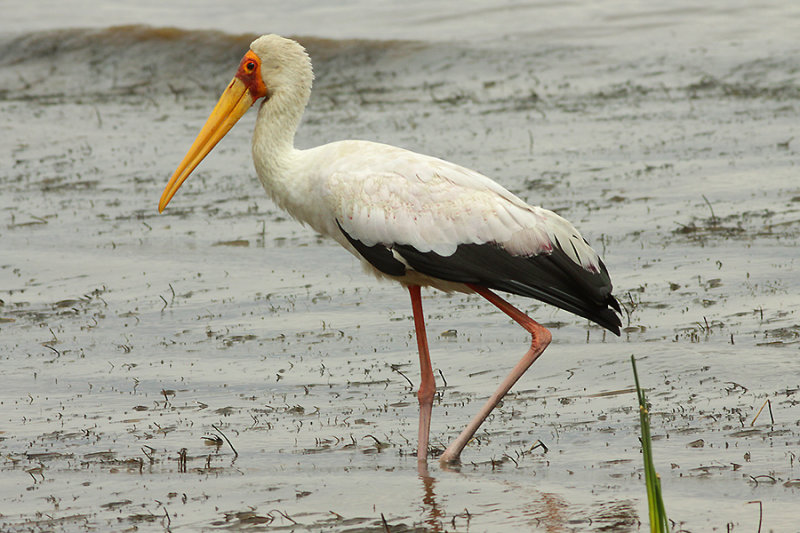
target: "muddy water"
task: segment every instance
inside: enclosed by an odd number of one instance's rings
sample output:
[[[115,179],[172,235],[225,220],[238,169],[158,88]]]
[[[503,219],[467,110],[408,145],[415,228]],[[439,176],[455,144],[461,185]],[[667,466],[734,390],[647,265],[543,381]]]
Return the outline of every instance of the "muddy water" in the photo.
[[[800,186],[797,181],[798,49],[788,30],[798,18],[789,6],[665,11],[560,8],[468,10],[460,20],[435,13],[426,19],[436,37],[419,34],[422,15],[391,25],[395,13],[378,13],[365,22],[314,24],[315,5],[302,5],[312,24],[282,14],[268,30],[328,37],[303,39],[317,65],[315,91],[297,141],[303,147],[343,138],[373,138],[454,160],[493,176],[528,201],[555,209],[576,223],[604,257],[626,309],[622,339],[613,338],[576,317],[524,299],[513,300],[553,330],[554,342],[464,452],[462,468],[418,476],[414,454],[416,434],[416,355],[407,294],[362,275],[354,259],[277,211],[256,184],[248,144],[254,114],[245,118],[198,170],[162,216],[155,208],[164,183],[185,152],[253,35],[239,35],[229,20],[186,15],[184,27],[218,27],[221,31],[106,28],[109,22],[54,13],[5,28],[0,37],[0,123],[3,132],[0,209],[1,519],[2,530],[157,530],[264,529],[371,531],[396,531],[637,531],[647,519],[629,356],[635,354],[653,406],[656,460],[671,518],[690,531],[758,530],[782,531],[794,530],[800,476],[797,247],[800,228]],[[524,332],[478,299],[428,292],[425,304],[441,396],[434,407],[433,445],[445,447],[527,346]],[[115,10],[119,22],[172,23],[171,11],[147,7],[131,16]],[[480,19],[507,21],[488,31]],[[384,36],[402,41],[351,40]],[[481,37],[466,41],[458,28]],[[60,30],[84,24],[94,30]]]

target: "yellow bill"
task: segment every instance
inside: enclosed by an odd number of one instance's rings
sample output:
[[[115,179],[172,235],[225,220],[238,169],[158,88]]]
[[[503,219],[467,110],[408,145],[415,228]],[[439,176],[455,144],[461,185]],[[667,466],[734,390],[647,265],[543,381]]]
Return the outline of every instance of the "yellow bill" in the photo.
[[[162,212],[180,187],[198,165],[206,156],[253,104],[254,100],[247,86],[238,77],[234,78],[223,93],[196,139],[167,184],[159,202],[158,211]]]

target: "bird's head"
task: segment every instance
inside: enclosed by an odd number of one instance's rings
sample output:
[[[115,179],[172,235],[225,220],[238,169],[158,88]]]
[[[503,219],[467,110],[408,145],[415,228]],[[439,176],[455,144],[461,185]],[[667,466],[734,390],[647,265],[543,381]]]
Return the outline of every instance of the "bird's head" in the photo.
[[[250,49],[241,60],[236,74],[223,93],[188,152],[170,179],[160,199],[158,208],[161,213],[183,183],[204,158],[256,101],[262,98],[269,100],[276,95],[295,92],[306,95],[310,93],[312,78],[310,60],[304,48],[298,42],[275,35],[265,35],[252,42]]]

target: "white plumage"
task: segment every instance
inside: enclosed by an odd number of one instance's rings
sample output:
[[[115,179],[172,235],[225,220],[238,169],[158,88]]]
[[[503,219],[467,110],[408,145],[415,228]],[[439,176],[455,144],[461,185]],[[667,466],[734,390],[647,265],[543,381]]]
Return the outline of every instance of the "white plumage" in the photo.
[[[591,271],[599,271],[599,258],[570,223],[551,211],[529,205],[490,179],[476,172],[443,160],[388,145],[363,141],[341,141],[297,153],[295,161],[303,162],[293,168],[291,174],[295,183],[308,183],[304,190],[311,191],[301,206],[285,206],[290,213],[299,213],[298,220],[309,224],[317,231],[335,239],[358,257],[363,259],[344,238],[335,221],[350,235],[368,246],[399,244],[407,244],[422,252],[432,252],[445,256],[452,255],[459,244],[496,243],[515,256],[532,256],[552,251],[553,243],[558,241],[572,260]],[[267,191],[275,190],[268,180],[264,185]]]
[[[301,222],[336,240],[378,276],[399,281],[410,288],[422,370],[418,456],[422,464],[426,458],[431,407],[435,388],[424,332],[419,286],[428,285],[445,290],[478,292],[533,334],[531,348],[474,420],[443,454],[442,461],[454,462],[476,429],[500,399],[549,343],[550,333],[488,289],[498,289],[540,299],[588,318],[618,334],[620,324],[608,274],[600,258],[571,224],[553,212],[529,205],[484,175],[443,160],[388,145],[365,141],[339,141],[303,151],[294,148],[294,136],[311,92],[313,76],[309,57],[297,42],[270,34],[254,41],[240,64],[239,69],[181,164],[166,187],[158,208],[162,211],[191,172],[256,100],[263,98],[256,123],[252,149],[257,175],[275,203]]]

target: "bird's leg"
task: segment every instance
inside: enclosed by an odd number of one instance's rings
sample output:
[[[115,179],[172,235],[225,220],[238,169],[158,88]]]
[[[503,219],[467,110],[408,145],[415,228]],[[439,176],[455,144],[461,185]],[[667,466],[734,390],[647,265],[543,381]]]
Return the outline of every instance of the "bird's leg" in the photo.
[[[540,356],[551,341],[551,333],[543,326],[539,324],[509,303],[486,288],[469,284],[469,287],[500,309],[532,335],[531,347],[503,381],[495,392],[462,432],[448,447],[439,459],[442,464],[458,462],[460,454],[477,430],[495,407],[535,360]]]
[[[423,462],[427,460],[427,456],[432,407],[435,393],[435,382],[429,352],[423,314],[420,287],[415,285],[408,286],[410,294],[420,361],[421,377],[420,387],[417,394],[420,408],[417,455],[418,461]]]

